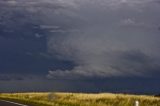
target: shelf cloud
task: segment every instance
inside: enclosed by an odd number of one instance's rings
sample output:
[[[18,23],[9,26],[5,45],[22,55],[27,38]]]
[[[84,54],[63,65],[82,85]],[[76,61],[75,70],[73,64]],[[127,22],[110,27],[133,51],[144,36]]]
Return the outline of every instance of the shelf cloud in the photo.
[[[150,73],[158,71],[160,66],[159,43],[159,31],[157,30],[159,21],[157,17],[160,17],[160,15],[157,14],[160,7],[155,8],[154,6],[157,6],[153,0],[137,0],[133,1],[129,0],[98,0],[100,1],[93,0],[81,1],[77,0],[67,1],[72,2],[76,8],[70,9],[67,15],[68,16],[68,20],[73,19],[70,24],[77,25],[78,32],[69,33],[64,36],[59,35],[55,36],[49,37],[48,42],[48,47],[50,52],[57,55],[58,59],[70,60],[77,64],[73,69],[69,70],[51,70],[47,76],[49,78],[66,78],[70,79],[74,78],[93,77],[102,77],[125,76],[149,76]],[[151,8],[149,11],[145,10],[149,7]],[[150,14],[154,14],[154,17],[150,15]],[[81,16],[81,17],[77,19],[77,16]],[[62,15],[65,15],[62,11]],[[154,13],[151,12],[154,11]]]
[[[1,10],[2,8],[1,14],[6,14],[5,16],[0,14],[0,25],[2,32],[6,33],[11,38],[16,35],[12,33],[19,31],[31,32],[27,30],[29,27],[32,33],[23,33],[19,36],[16,36],[22,39],[32,36],[31,39],[42,39],[46,36],[47,50],[53,57],[63,61],[71,61],[76,65],[69,69],[55,69],[48,71],[47,78],[66,78],[101,77],[124,76],[147,76],[151,73],[158,72],[160,64],[160,58],[159,51],[160,53],[159,38],[160,40],[159,31],[159,21],[160,17],[159,12],[160,6],[157,0],[88,0],[27,0],[0,0]],[[41,30],[48,31],[47,35],[42,35]],[[20,16],[22,20],[14,21],[18,16]],[[30,22],[31,25],[27,27]],[[14,27],[16,23],[17,27]],[[2,35],[0,36],[6,37]]]
[[[134,93],[138,92],[159,93],[160,85],[159,86],[160,62],[160,43],[159,45],[160,37],[160,16],[159,12],[160,8],[160,0],[0,0],[0,86],[0,92],[41,91],[86,92],[121,92],[128,91]]]

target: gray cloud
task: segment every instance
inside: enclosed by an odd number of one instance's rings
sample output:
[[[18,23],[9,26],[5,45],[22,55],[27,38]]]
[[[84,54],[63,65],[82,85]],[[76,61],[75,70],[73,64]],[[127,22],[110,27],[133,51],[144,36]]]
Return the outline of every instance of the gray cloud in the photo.
[[[81,60],[80,60],[76,58],[74,61],[74,62],[78,62],[78,66],[76,66],[71,70],[61,70],[49,71],[49,75],[47,77],[52,79],[76,79],[98,77],[104,78],[106,77],[125,76],[136,76],[147,77],[151,77],[152,73],[158,71],[160,67],[159,62],[156,61],[150,57],[139,51],[120,51],[116,52],[112,52],[104,54],[96,55],[91,54],[89,55],[83,54],[83,56],[80,56]]]
[[[0,16],[0,25],[6,28],[5,31],[9,33],[13,31],[11,30],[17,31],[17,28],[20,28],[31,22],[36,25],[38,24],[40,29],[49,31],[50,35],[46,36],[47,40],[48,51],[55,57],[56,57],[60,60],[66,60],[73,61],[76,65],[70,70],[51,70],[47,76],[49,78],[57,78],[62,77],[66,78],[99,77],[122,76],[144,76],[149,75],[146,73],[151,73],[157,71],[159,68],[160,55],[159,54],[160,49],[159,42],[160,37],[158,28],[159,26],[159,21],[160,17],[159,12],[160,7],[158,2],[154,0],[96,0],[38,0],[40,1],[32,0],[27,1],[17,0],[2,0],[0,3],[1,7]],[[38,33],[32,35],[37,38],[45,36]],[[17,18],[17,16],[21,16],[21,20],[15,21]],[[14,27],[16,23],[17,27]]]
[[[97,1],[93,0],[81,1],[74,1],[76,9],[74,8],[67,13],[68,17],[68,20],[73,19],[70,24],[71,25],[78,24],[79,32],[74,32],[67,34],[64,36],[58,35],[49,37],[48,42],[48,47],[50,52],[57,55],[57,58],[64,60],[70,60],[78,64],[71,70],[53,70],[49,71],[48,78],[72,78],[95,77],[101,77],[124,76],[147,76],[159,70],[160,62],[159,47],[159,43],[158,39],[160,38],[159,33],[157,29],[159,21],[158,18],[160,15],[157,14],[160,7],[153,3],[155,1],[149,0],[138,0],[134,1],[128,0],[107,0],[109,1],[101,0]],[[62,12],[63,16],[67,15]],[[77,18],[78,15],[82,18]],[[76,20],[80,23],[75,23]],[[146,9],[150,6],[149,10]]]

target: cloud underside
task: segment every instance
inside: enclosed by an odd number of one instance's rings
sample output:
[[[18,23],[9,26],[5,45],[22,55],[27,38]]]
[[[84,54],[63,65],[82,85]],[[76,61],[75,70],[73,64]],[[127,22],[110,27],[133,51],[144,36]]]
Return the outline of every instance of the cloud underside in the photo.
[[[68,79],[98,77],[103,78],[107,77],[120,76],[148,76],[155,72],[159,71],[159,59],[160,55],[158,54],[159,50],[158,41],[155,39],[159,38],[157,30],[157,24],[155,23],[159,21],[155,18],[160,16],[155,14],[152,18],[149,14],[154,11],[156,14],[157,10],[153,7],[158,5],[152,0],[137,0],[133,1],[129,0],[107,0],[94,1],[88,0],[86,1],[76,1],[81,3],[78,6],[75,4],[77,8],[72,10],[72,15],[68,13],[74,20],[71,22],[77,21],[79,22],[79,32],[72,32],[64,36],[54,36],[49,38],[48,43],[48,47],[50,52],[57,55],[57,58],[64,60],[68,60],[73,61],[77,65],[71,70],[50,70],[48,76],[46,77],[55,79],[60,78]],[[144,10],[148,7],[152,7],[150,11]],[[79,16],[79,21],[76,17]]]
[[[9,29],[14,29],[15,22],[12,20],[8,21],[8,19],[17,17],[13,15],[13,14],[18,11],[23,19],[16,23],[18,27],[23,27],[25,23],[30,23],[31,20],[39,24],[40,24],[39,28],[49,31],[49,35],[46,36],[47,40],[47,46],[48,50],[52,55],[60,60],[65,61],[65,60],[74,62],[76,65],[72,69],[60,70],[62,69],[54,70],[50,70],[46,78],[55,79],[61,78],[68,79],[98,77],[127,76],[147,76],[155,72],[159,71],[160,64],[160,58],[159,51],[160,53],[159,39],[160,39],[158,27],[159,27],[159,21],[160,17],[159,12],[160,6],[157,0],[89,0],[38,0],[40,1],[32,0],[27,1],[13,0],[8,0],[6,1],[2,0],[0,3],[6,6],[0,7],[5,11],[2,11],[3,14],[10,13],[10,9],[14,10],[12,14],[6,15],[4,19],[2,15],[0,15],[2,22],[0,22],[0,25],[5,26]],[[34,34],[38,38],[42,36],[39,34]]]
[[[71,70],[50,70],[48,75],[46,76],[50,79],[74,79],[93,78],[102,78],[115,77],[119,76],[124,77],[130,76],[131,77],[135,76],[144,77],[151,77],[152,73],[159,71],[160,66],[158,62],[153,58],[148,56],[142,52],[141,51],[131,50],[126,49],[126,51],[102,51],[98,50],[95,48],[91,53],[90,50],[86,52],[80,53],[82,51],[77,51],[77,53],[73,54],[73,53],[69,53],[72,56],[67,58],[72,59],[77,65]],[[66,52],[62,52],[67,54],[69,54],[68,53],[68,50],[67,53]],[[60,57],[62,58],[66,58],[66,57]],[[85,48],[84,46],[83,50]]]

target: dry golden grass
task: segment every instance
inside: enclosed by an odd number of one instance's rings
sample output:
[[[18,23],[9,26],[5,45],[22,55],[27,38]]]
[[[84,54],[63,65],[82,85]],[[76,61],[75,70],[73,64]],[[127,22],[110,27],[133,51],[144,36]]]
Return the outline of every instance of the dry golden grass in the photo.
[[[4,93],[0,94],[0,98],[9,100],[16,101],[35,106],[134,106],[134,103],[137,99],[140,103],[140,106],[160,106],[160,98],[154,97],[155,96],[150,96],[140,95],[142,96],[134,95],[115,94],[107,93],[92,94],[78,93],[54,93],[50,92],[52,93],[14,93],[10,94]]]

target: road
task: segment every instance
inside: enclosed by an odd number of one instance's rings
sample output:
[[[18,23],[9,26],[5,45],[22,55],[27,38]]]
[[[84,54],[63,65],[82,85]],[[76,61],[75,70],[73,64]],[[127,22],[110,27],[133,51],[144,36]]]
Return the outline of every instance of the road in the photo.
[[[27,106],[29,105],[25,105],[13,102],[2,100],[0,100],[0,106]]]

